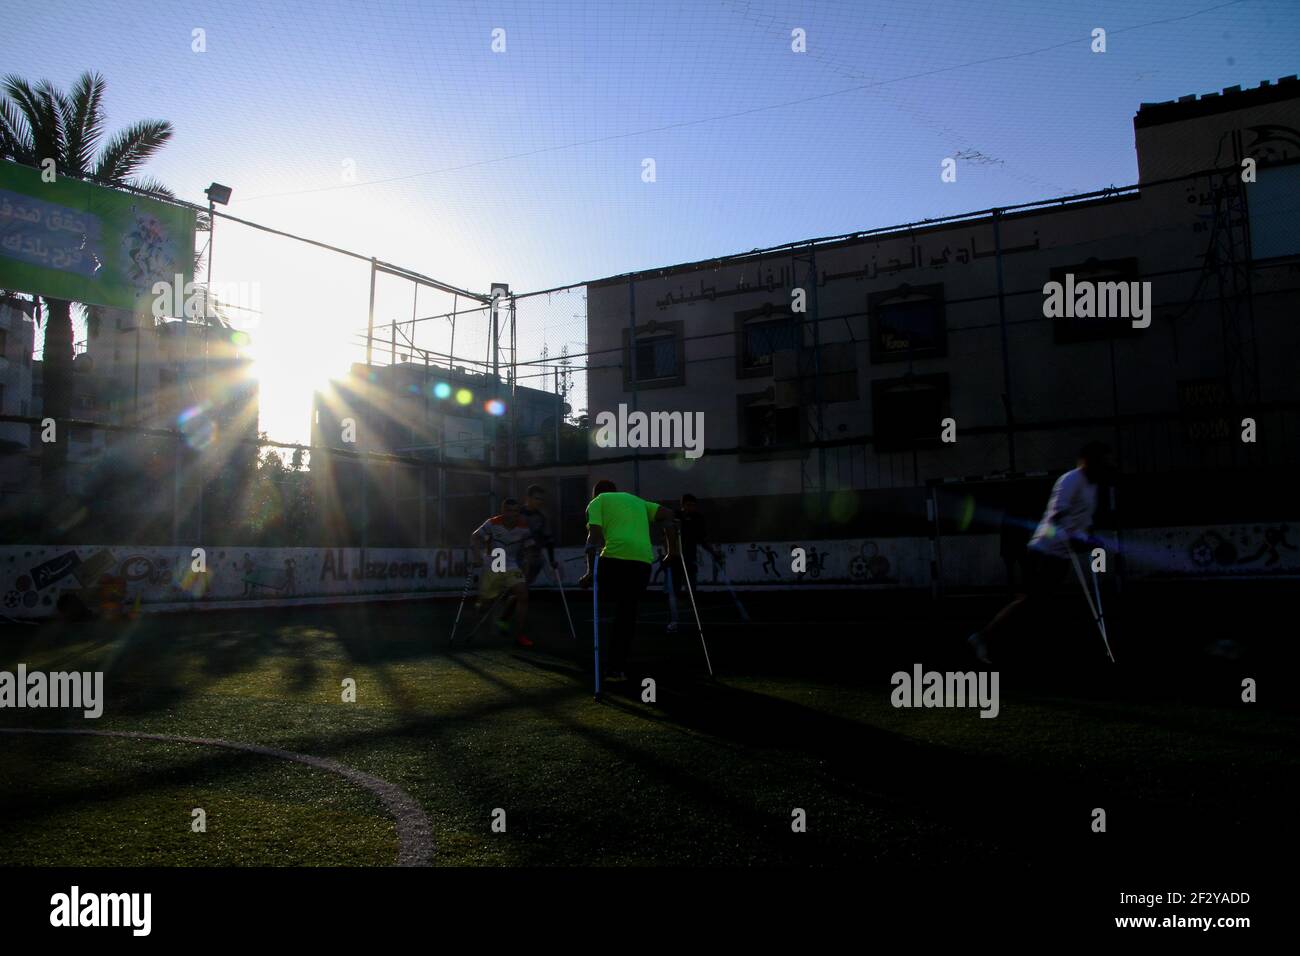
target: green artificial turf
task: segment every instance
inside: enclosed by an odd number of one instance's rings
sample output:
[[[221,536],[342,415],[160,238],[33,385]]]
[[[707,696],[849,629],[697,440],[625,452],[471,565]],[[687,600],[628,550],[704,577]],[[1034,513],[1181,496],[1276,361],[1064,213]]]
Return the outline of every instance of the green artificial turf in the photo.
[[[0,710],[0,725],[135,731],[256,743],[333,760],[387,781],[412,794],[430,820],[437,865],[660,864],[979,864],[996,854],[1004,863],[1032,867],[1063,850],[1090,859],[1088,813],[1105,805],[1117,830],[1142,824],[1154,840],[1177,845],[1180,827],[1219,818],[1226,847],[1249,822],[1241,787],[1265,794],[1294,772],[1295,717],[1209,704],[1049,695],[1004,686],[1000,717],[982,721],[975,710],[906,710],[890,706],[888,681],[781,675],[763,667],[702,681],[687,634],[680,660],[634,667],[635,678],[660,673],[657,702],[642,702],[639,684],[614,685],[599,705],[563,630],[541,628],[542,649],[527,653],[496,639],[450,653],[444,646],[455,605],[425,604],[156,617],[5,632],[0,669],[105,670],[108,700],[100,720],[54,711]],[[375,795],[335,774],[272,757],[154,740],[0,735],[0,865],[391,865],[397,858],[396,827]],[[191,809],[207,813],[207,833],[191,832]],[[356,703],[341,700],[344,679],[356,681]],[[791,831],[796,807],[807,814],[807,832]],[[496,808],[506,811],[506,832],[491,829]]]

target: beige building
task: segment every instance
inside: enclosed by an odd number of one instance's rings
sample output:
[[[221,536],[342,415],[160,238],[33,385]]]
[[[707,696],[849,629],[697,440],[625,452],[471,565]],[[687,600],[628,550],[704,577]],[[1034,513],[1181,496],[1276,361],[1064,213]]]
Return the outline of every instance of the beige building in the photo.
[[[34,323],[29,313],[15,304],[0,303],[0,414],[26,417],[32,414]],[[0,423],[0,512],[5,512],[16,506],[15,500],[27,492],[27,472],[31,434],[30,426],[19,423]]]
[[[486,373],[403,360],[390,366],[355,364],[348,375],[313,397],[311,446],[403,457],[406,463],[371,462],[364,484],[357,459],[316,452],[311,459],[311,476],[322,512],[322,542],[377,546],[462,546],[481,521],[498,511],[503,497],[521,496],[534,481],[548,489],[548,512],[556,523],[567,526],[573,538],[580,534],[586,479],[581,469],[505,472],[498,470],[515,464],[523,469],[555,460],[557,445],[564,445],[573,427],[563,424],[569,408],[556,393],[512,383]]]
[[[1231,510],[1224,498],[1235,495],[1239,511],[1283,510],[1300,446],[1300,230],[1300,83],[1290,76],[1274,84],[1141,107],[1134,120],[1142,186],[889,228],[606,279],[588,284],[590,415],[625,405],[644,411],[703,413],[707,453],[698,461],[646,447],[638,460],[599,465],[600,459],[636,454],[631,448],[593,448],[591,472],[662,501],[689,491],[710,501],[723,539],[919,532],[924,527],[926,483],[947,477],[1064,470],[1085,441],[1103,439],[1115,447],[1126,478],[1126,507],[1154,523],[1173,521],[1188,487],[1198,515]],[[1051,282],[1110,291],[1120,316],[1048,317],[1045,287]],[[1241,442],[1241,418],[1256,419],[1258,441]]]

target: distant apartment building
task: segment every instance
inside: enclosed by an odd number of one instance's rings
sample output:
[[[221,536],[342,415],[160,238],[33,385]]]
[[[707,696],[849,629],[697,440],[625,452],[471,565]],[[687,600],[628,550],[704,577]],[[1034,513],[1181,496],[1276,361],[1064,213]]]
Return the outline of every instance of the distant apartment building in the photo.
[[[32,415],[34,323],[29,312],[14,304],[0,303],[0,413],[18,416]],[[0,512],[12,507],[28,492],[28,473],[31,432],[30,426],[19,423],[0,423]]]
[[[555,460],[569,408],[557,394],[511,383],[488,374],[405,361],[386,366],[354,364],[348,375],[313,397],[311,446],[401,456],[419,463],[371,463],[363,468],[351,457],[313,453],[310,465],[317,502],[321,505],[331,540],[356,544],[402,546],[465,545],[472,530],[510,495],[521,496],[534,480],[548,489],[548,509],[558,524],[580,522],[586,471],[579,466],[559,475],[552,471],[530,473],[526,468]],[[514,474],[499,472],[512,464],[521,468]]]
[[[68,492],[84,499],[86,520],[96,534],[143,543],[161,543],[204,535],[221,517],[240,487],[249,481],[258,449],[245,441],[257,438],[258,388],[247,353],[248,337],[224,325],[138,317],[122,311],[90,308],[86,339],[74,349],[72,418],[118,428],[71,427],[67,475]],[[31,415],[43,415],[43,362],[32,362]],[[33,438],[26,481],[30,491],[39,483],[39,444]],[[180,432],[183,440],[138,434],[133,428]]]
[[[214,319],[207,321],[157,320],[112,310],[95,310],[88,330],[87,351],[100,384],[101,422],[182,433],[183,441],[149,438],[123,432],[109,432],[111,458],[135,477],[116,484],[122,507],[137,514],[128,520],[143,525],[170,518],[173,536],[210,535],[214,522],[230,521],[229,509],[241,490],[251,483],[257,452],[259,397],[248,335]],[[157,495],[154,501],[130,499],[143,486],[151,486]],[[202,517],[204,532],[197,527]]]
[[[204,419],[228,437],[257,438],[258,388],[249,353],[249,336],[218,321],[155,320],[152,316],[139,317],[115,310],[95,309],[91,314],[85,350],[102,382],[102,401],[108,422],[160,429],[180,429],[196,419]]]
[[[1291,76],[1275,83],[1140,107],[1134,122],[1141,187],[871,231],[588,283],[589,405],[591,416],[624,405],[648,412],[704,413],[707,454],[696,462],[644,448],[638,461],[600,463],[634,448],[593,448],[591,470],[652,498],[668,501],[687,491],[709,501],[719,534],[734,541],[801,535],[924,534],[926,483],[953,476],[1062,471],[1087,440],[1105,440],[1116,448],[1125,477],[1127,520],[1155,523],[1189,497],[1206,517],[1291,513],[1295,466],[1300,463],[1300,217],[1300,83]],[[1054,281],[1073,290],[1091,282],[1127,312],[1118,317],[1051,315],[1045,288]],[[1240,440],[1245,417],[1258,422],[1257,442]]]

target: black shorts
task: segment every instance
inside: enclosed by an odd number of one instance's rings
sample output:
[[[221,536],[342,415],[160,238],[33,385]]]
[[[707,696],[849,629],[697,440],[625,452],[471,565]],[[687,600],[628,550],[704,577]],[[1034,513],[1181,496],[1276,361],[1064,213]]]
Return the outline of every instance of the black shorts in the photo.
[[[1024,592],[1031,596],[1050,595],[1057,590],[1068,575],[1071,563],[1069,558],[1049,555],[1032,548],[1027,548],[1023,559],[1024,577]]]

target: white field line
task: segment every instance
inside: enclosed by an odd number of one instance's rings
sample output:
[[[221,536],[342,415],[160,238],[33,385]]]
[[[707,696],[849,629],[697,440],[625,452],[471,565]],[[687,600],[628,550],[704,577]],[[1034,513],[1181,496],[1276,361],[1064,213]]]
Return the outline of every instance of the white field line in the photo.
[[[384,780],[346,766],[336,761],[261,745],[208,738],[199,738],[138,732],[76,729],[0,728],[0,733],[42,735],[73,735],[110,737],[211,746],[286,759],[339,775],[375,794],[395,821],[399,846],[397,866],[431,866],[434,848],[430,824],[418,802],[402,789]]]

